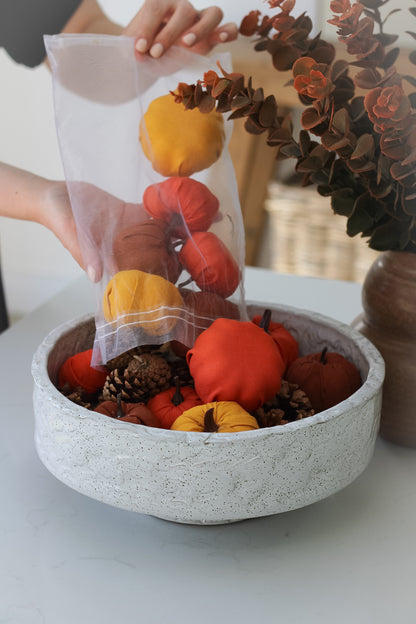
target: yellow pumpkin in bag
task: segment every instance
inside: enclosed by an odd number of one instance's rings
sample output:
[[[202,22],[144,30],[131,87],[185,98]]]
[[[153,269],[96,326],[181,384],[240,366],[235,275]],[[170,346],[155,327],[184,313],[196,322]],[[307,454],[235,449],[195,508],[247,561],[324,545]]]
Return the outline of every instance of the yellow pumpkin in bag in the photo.
[[[164,335],[171,331],[176,324],[181,313],[183,301],[178,289],[175,285],[158,275],[148,273],[138,270],[124,270],[115,274],[107,284],[103,299],[103,311],[106,321],[110,322],[119,321],[123,323],[140,325],[145,332],[152,335]]]
[[[144,154],[151,162],[153,167],[157,172],[166,177],[179,176],[184,177],[207,168],[216,162],[222,153],[225,137],[223,115],[214,111],[207,113],[201,113],[199,109],[185,109],[183,105],[176,103],[174,98],[170,93],[159,97],[151,102],[140,123],[139,138]]]

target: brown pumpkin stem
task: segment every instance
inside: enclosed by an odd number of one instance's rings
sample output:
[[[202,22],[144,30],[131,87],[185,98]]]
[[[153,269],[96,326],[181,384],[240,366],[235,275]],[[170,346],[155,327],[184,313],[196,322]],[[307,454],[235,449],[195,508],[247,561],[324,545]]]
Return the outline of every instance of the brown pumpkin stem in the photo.
[[[179,239],[174,242],[170,244],[170,248],[173,248],[171,249],[176,250],[176,247],[182,246],[185,242],[183,239]]]
[[[117,406],[116,418],[119,419],[126,415],[124,411],[123,410],[121,403],[121,393],[118,393],[116,398]]]
[[[186,286],[193,282],[193,280],[191,276],[189,279],[177,285],[178,288],[181,288]]]
[[[205,412],[204,421],[204,432],[217,432],[218,430],[218,426],[215,421],[214,416],[214,408],[210,408]]]
[[[320,361],[320,363],[325,365],[327,362],[326,356],[328,349],[328,347],[325,347],[322,351],[320,357],[319,363]]]
[[[175,386],[176,389],[174,394],[172,397],[171,401],[175,407],[181,404],[184,400],[184,398],[180,390],[180,381],[178,376],[175,376],[173,379]]]
[[[259,327],[264,329],[265,332],[268,333],[270,323],[271,319],[271,310],[269,309],[265,309],[261,320],[259,324]]]

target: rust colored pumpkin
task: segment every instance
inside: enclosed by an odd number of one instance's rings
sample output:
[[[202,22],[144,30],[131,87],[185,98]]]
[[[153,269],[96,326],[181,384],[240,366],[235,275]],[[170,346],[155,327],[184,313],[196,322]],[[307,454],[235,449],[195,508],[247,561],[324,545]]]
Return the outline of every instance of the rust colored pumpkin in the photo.
[[[211,225],[219,210],[219,200],[204,184],[191,178],[183,177],[172,177],[160,183],[147,186],[143,196],[143,205],[149,215],[166,223],[173,234],[179,237],[186,237],[190,232],[207,230]]]
[[[169,429],[177,418],[185,411],[203,403],[192,386],[179,386],[178,378],[175,378],[175,386],[165,391],[160,393],[148,401],[147,406],[158,418],[162,428]]]
[[[58,384],[61,388],[68,384],[72,390],[81,387],[87,394],[92,394],[101,389],[104,385],[108,372],[107,370],[96,369],[91,366],[92,351],[94,350],[90,349],[76,354],[68,358],[61,367],[58,374]]]
[[[117,402],[108,400],[99,404],[94,410],[94,411],[113,418],[126,422],[144,425],[146,426],[160,428],[161,426],[160,421],[144,403],[128,403],[118,400]]]
[[[198,325],[205,329],[217,318],[228,318],[238,320],[240,317],[240,311],[236,304],[213,292],[203,291],[193,291],[189,289],[183,288],[179,290],[184,301],[184,312],[188,311],[192,314],[198,317]]]
[[[299,357],[299,350],[298,343],[292,334],[280,323],[271,321],[271,310],[267,309],[264,313],[263,316],[257,315],[253,317],[252,322],[261,327],[271,335],[277,346],[287,367]]]
[[[199,288],[203,291],[213,292],[225,298],[233,294],[238,286],[240,279],[240,271],[236,261],[228,249],[220,239],[213,232],[195,232],[185,243],[179,253],[179,259],[181,263],[188,272]]]
[[[187,352],[186,359],[198,394],[205,403],[216,401],[235,401],[248,411],[253,411],[269,400],[278,392],[285,367],[282,357],[272,337],[261,328],[250,322],[227,319],[217,319],[198,336],[192,349]]]
[[[186,411],[176,419],[171,428],[172,430],[183,431],[206,432],[229,433],[254,430],[259,428],[257,420],[237,403],[232,401],[221,401],[219,402],[213,402],[195,407]]]
[[[149,219],[121,231],[115,238],[113,244],[113,256],[117,271],[136,269],[163,277],[173,283],[177,281],[182,270],[177,252],[172,246],[166,229],[166,225],[163,221],[156,219]]]
[[[129,270],[117,272],[108,283],[103,298],[103,313],[107,322],[121,320],[139,325],[148,335],[163,335],[171,331],[178,321],[183,305],[183,301],[176,286],[169,281],[157,275],[151,274],[137,270]]]
[[[320,412],[334,406],[347,398],[359,389],[361,382],[360,374],[356,366],[339,353],[329,352],[325,349],[321,352],[314,353],[298,358],[289,368],[285,377],[291,383],[295,383],[303,390],[310,400],[315,412]]]

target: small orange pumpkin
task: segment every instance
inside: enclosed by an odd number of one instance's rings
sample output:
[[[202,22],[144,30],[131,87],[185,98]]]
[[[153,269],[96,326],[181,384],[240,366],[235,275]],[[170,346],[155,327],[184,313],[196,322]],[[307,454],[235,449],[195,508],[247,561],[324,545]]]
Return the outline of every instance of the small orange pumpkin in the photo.
[[[164,181],[147,187],[143,196],[143,205],[148,214],[154,218],[162,220],[169,225],[169,231],[179,237],[186,237],[191,232],[208,230],[219,210],[219,200],[203,183],[188,177],[172,177]]]
[[[72,390],[80,386],[87,394],[92,394],[101,389],[104,385],[108,372],[107,370],[96,369],[91,366],[91,361],[93,349],[90,349],[76,354],[68,358],[61,367],[58,374],[58,384],[61,388],[68,384]]]
[[[174,377],[175,386],[158,394],[149,400],[147,404],[148,408],[157,416],[160,422],[160,427],[169,429],[177,418],[185,411],[198,405],[202,405],[202,401],[199,397],[194,389],[190,386],[186,386],[180,387],[178,378]]]
[[[117,402],[108,400],[101,403],[94,409],[94,411],[113,418],[126,422],[144,425],[146,426],[160,428],[161,426],[160,421],[144,403],[128,403],[121,401],[118,397]]]
[[[271,335],[277,346],[287,367],[299,357],[299,350],[298,343],[294,337],[282,324],[271,321],[271,310],[266,309],[263,316],[257,315],[253,317],[252,322],[261,327],[268,333]]]
[[[361,382],[360,374],[356,366],[339,353],[327,352],[326,348],[321,352],[313,353],[299,358],[292,363],[285,376],[288,382],[297,384],[303,390],[310,400],[315,412],[320,412],[334,406],[347,398],[360,388]]]
[[[187,352],[186,359],[195,384],[195,390],[205,403],[216,401],[235,401],[248,411],[253,411],[269,400],[278,392],[285,367],[282,357],[272,337],[261,328],[250,321],[241,321],[221,318],[214,321],[209,328],[203,331],[196,340],[192,349]]]
[[[233,294],[238,286],[240,279],[240,271],[237,263],[231,253],[221,240],[213,232],[194,232],[190,238],[186,241],[179,253],[179,259],[199,288],[203,291],[213,292],[225,298]]]
[[[221,401],[219,402],[214,402],[194,407],[186,411],[174,421],[171,427],[172,430],[203,432],[232,433],[234,432],[254,430],[259,428],[257,420],[237,403],[232,401]]]
[[[178,321],[183,304],[182,298],[177,287],[169,281],[157,275],[151,274],[138,270],[125,270],[115,274],[107,284],[103,298],[103,313],[107,322],[121,320],[139,325],[147,334],[159,336],[166,334],[171,331]]]

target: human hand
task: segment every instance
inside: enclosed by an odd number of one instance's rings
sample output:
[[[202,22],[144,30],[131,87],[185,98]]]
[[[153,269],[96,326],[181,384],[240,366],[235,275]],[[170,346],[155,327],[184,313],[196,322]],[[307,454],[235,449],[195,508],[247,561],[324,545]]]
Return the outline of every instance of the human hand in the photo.
[[[105,272],[114,273],[112,246],[114,234],[126,227],[143,219],[144,211],[138,204],[127,203],[95,186],[84,182],[69,182],[71,201],[70,201],[67,184],[63,181],[52,182],[47,191],[41,215],[37,220],[53,232],[78,263],[85,270],[91,282],[99,282]]]
[[[217,43],[236,40],[238,33],[237,24],[231,23],[220,25],[223,15],[222,10],[214,5],[198,12],[188,0],[145,0],[142,7],[126,28],[123,34],[136,37],[136,49],[138,54],[148,53],[154,58],[159,58],[171,45],[179,45],[188,48],[197,54],[208,54]]]

